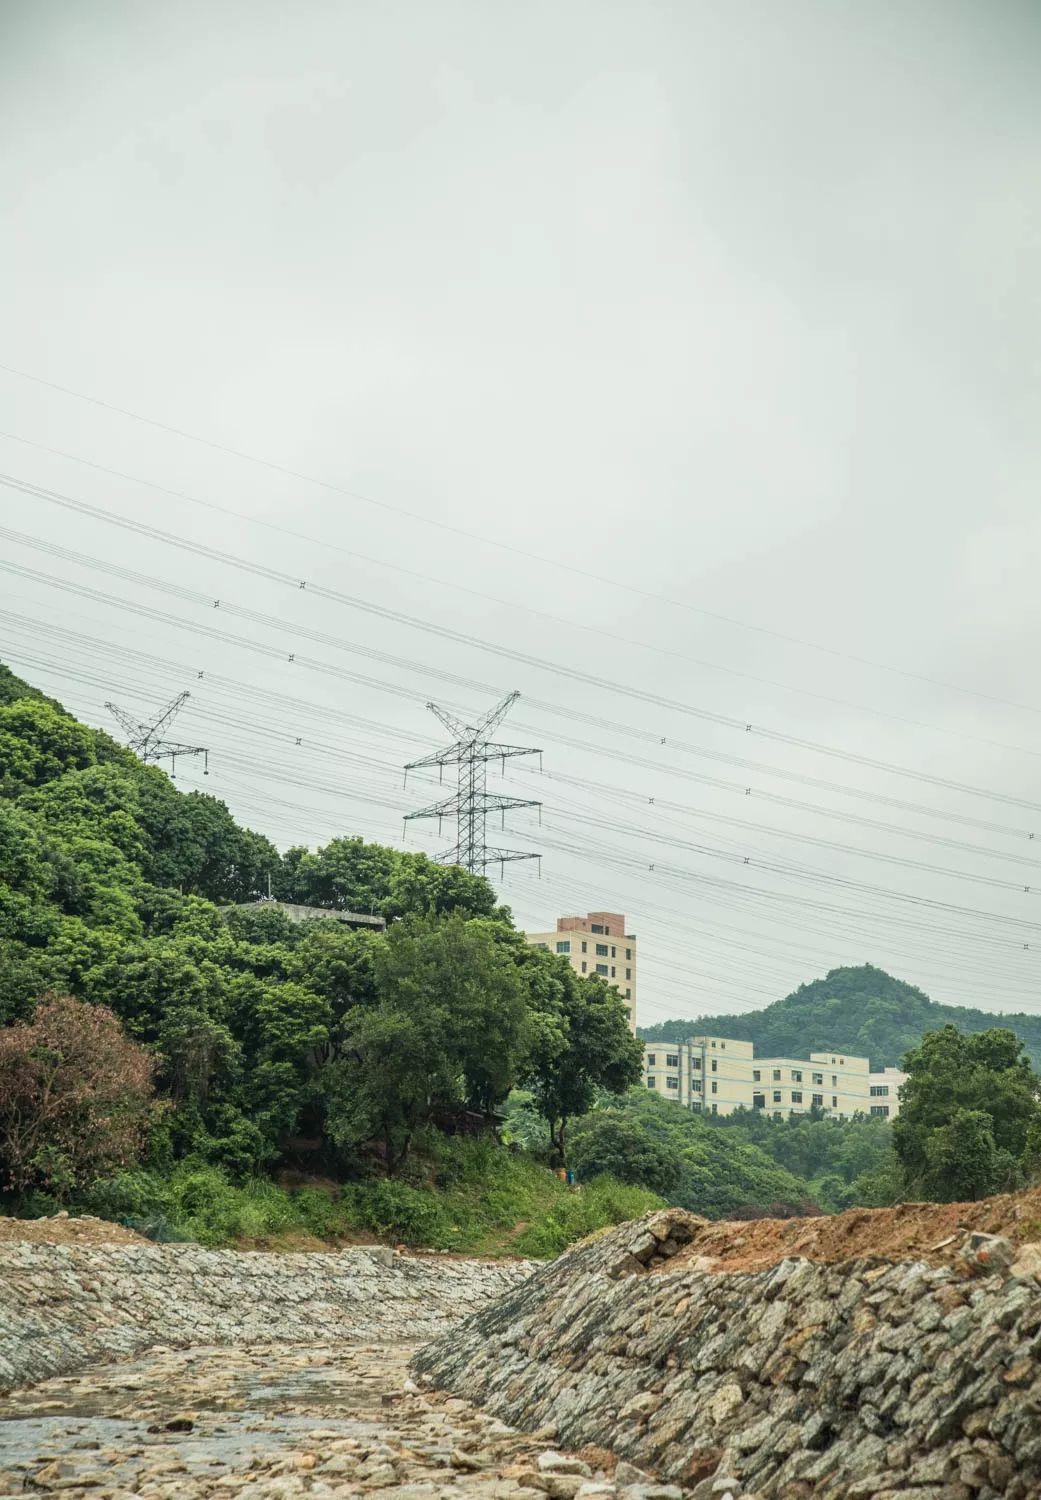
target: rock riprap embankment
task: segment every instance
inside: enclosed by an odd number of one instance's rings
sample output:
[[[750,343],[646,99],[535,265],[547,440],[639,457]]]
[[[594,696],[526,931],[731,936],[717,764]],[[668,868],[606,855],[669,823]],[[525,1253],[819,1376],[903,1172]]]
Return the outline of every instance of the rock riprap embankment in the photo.
[[[8,1389],[108,1361],[132,1357],[155,1345],[305,1344],[377,1339],[416,1344],[517,1284],[530,1273],[526,1264],[399,1256],[381,1247],[351,1249],[329,1254],[274,1254],[208,1250],[195,1246],[40,1244],[0,1242],[0,1387]]]
[[[959,1267],[872,1258],[827,1265],[790,1257],[765,1270],[724,1272],[683,1248],[696,1240],[700,1221],[672,1209],[616,1230],[559,1258],[417,1354],[413,1366],[420,1378],[476,1402],[507,1422],[530,1429],[552,1425],[567,1446],[599,1444],[693,1491],[695,1499],[754,1493],[766,1500],[802,1500],[819,1495],[854,1500],[1034,1500],[1041,1492],[1041,1258],[998,1241],[972,1246]]]

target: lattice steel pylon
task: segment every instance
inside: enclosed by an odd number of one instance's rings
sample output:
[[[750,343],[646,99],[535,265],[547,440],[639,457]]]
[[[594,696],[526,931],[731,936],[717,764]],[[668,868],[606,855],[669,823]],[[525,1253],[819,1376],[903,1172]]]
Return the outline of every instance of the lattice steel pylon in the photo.
[[[178,712],[190,695],[188,691],[183,691],[168,704],[153,722],[138,722],[128,713],[109,700],[105,706],[126,732],[128,748],[134,750],[145,763],[156,764],[165,759],[171,760],[170,773],[174,777],[177,757],[204,756],[204,774],[208,776],[208,748],[167,740],[165,736]]]
[[[449,747],[405,765],[405,776],[411,770],[437,766],[443,774],[445,766],[458,766],[458,788],[455,795],[406,815],[405,822],[422,818],[438,818],[439,828],[445,817],[455,816],[458,837],[455,846],[436,855],[438,863],[455,864],[477,874],[484,874],[488,865],[500,864],[502,876],[505,863],[531,859],[542,860],[539,853],[515,851],[486,844],[486,819],[489,812],[500,812],[504,829],[506,809],[542,806],[538,800],[504,796],[486,791],[487,763],[501,761],[524,755],[542,755],[541,749],[494,743],[490,737],[520,695],[514,690],[473,725],[467,725],[432,702],[426,706],[456,738]]]

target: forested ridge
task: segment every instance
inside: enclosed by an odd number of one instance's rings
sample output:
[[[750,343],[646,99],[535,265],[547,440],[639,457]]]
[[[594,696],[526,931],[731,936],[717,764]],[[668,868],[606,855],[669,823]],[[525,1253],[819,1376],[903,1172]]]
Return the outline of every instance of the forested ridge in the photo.
[[[870,1058],[872,1068],[901,1065],[902,1058],[920,1043],[922,1035],[952,1025],[967,1033],[982,1033],[996,1026],[1012,1031],[1023,1043],[1035,1067],[1041,1067],[1041,1016],[1024,1013],[997,1013],[976,1008],[940,1004],[915,987],[869,964],[832,969],[825,977],[799,986],[794,992],[760,1010],[667,1021],[639,1030],[645,1041],[682,1041],[695,1034],[721,1035],[754,1042],[758,1055],[808,1057],[810,1052],[836,1048]]]
[[[551,1255],[572,1239],[666,1199],[710,1216],[805,1212],[892,1200],[899,1192],[976,1195],[1025,1180],[1041,1157],[1040,1084],[1008,1034],[920,1036],[942,1009],[876,969],[840,970],[762,1013],[700,1023],[730,1035],[752,1036],[761,1049],[797,1053],[825,1041],[894,1061],[909,1049],[914,1078],[896,1134],[882,1121],[766,1120],[747,1113],[717,1121],[648,1095],[640,1085],[642,1045],[629,1035],[624,1002],[602,979],[579,977],[562,957],[526,943],[486,879],[350,836],[285,851],[237,823],[219,798],[180,790],[168,777],[0,667],[0,1199],[9,1212],[49,1212],[62,1203],[214,1243],[256,1243],[281,1232],[332,1241],[360,1230],[441,1248]],[[355,929],[334,917],[344,910],[382,915],[386,930]],[[272,896],[331,914],[293,923]],[[583,1189],[570,1194],[550,1169],[567,1162]]]
[[[569,1127],[640,1079],[641,1053],[617,993],[597,977],[581,978],[558,955],[527,945],[487,881],[424,857],[340,836],[319,849],[278,850],[267,838],[239,826],[219,798],[179,790],[169,777],[0,667],[0,1191],[30,1211],[65,1201],[115,1216],[172,1221],[210,1243],[273,1226],[332,1236],[358,1226],[421,1243],[488,1249],[510,1231],[512,1217],[528,1225],[513,1248],[548,1254],[574,1236],[647,1207],[656,1190],[629,1171],[619,1184],[592,1153],[581,1198],[567,1198],[550,1170],[569,1152]],[[706,1198],[707,1209],[805,1192],[755,1148],[739,1164],[737,1139],[714,1152],[723,1178]],[[276,902],[255,901],[269,892],[277,899],[320,908],[380,914],[387,930],[355,930],[331,918],[292,923]],[[502,1145],[501,1109],[518,1085],[531,1131]],[[483,1120],[483,1140],[452,1135]]]

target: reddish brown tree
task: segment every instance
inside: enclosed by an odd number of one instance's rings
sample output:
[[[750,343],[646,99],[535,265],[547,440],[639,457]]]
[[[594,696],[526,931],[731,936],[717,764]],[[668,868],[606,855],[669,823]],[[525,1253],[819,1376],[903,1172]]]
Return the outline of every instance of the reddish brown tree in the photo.
[[[117,1018],[109,1009],[67,997],[46,994],[39,1002],[32,1020],[0,1028],[0,1184],[15,1190],[36,1185],[61,1196],[136,1160],[156,1106],[152,1088],[153,1063],[148,1053],[125,1035]]]

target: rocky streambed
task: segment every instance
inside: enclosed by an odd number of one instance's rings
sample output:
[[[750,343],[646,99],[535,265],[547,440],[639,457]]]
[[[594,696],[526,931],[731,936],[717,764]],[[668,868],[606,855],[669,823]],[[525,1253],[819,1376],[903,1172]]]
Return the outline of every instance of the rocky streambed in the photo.
[[[616,1472],[613,1456],[604,1452],[561,1453],[551,1428],[522,1433],[460,1398],[417,1385],[407,1367],[417,1347],[528,1277],[530,1266],[399,1256],[378,1248],[325,1255],[251,1255],[140,1243],[0,1243],[0,1351],[7,1388],[0,1392],[0,1500],[29,1495],[84,1496],[99,1500],[202,1500],[213,1495],[263,1500],[301,1496],[361,1497],[375,1491],[389,1500],[611,1500],[682,1500],[681,1491],[634,1470]]]
[[[1041,1488],[1041,1246],[976,1232],[940,1242],[950,1264],[866,1256],[831,1263],[792,1256],[759,1268],[732,1268],[700,1253],[708,1230],[691,1216],[670,1209],[602,1235],[543,1267],[399,1256],[378,1248],[325,1255],[246,1255],[181,1246],[0,1243],[0,1496],[81,1495],[106,1500],[299,1495],[361,1497],[376,1489],[390,1500],[949,1500],[1038,1500]]]

